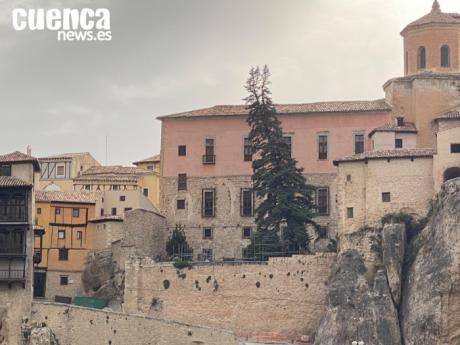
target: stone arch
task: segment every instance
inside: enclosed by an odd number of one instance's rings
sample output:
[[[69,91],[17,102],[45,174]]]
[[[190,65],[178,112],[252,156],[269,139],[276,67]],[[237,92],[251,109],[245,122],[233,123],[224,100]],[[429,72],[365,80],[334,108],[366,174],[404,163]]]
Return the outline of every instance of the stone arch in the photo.
[[[460,178],[460,167],[452,167],[445,170],[443,176],[444,182],[456,178]]]

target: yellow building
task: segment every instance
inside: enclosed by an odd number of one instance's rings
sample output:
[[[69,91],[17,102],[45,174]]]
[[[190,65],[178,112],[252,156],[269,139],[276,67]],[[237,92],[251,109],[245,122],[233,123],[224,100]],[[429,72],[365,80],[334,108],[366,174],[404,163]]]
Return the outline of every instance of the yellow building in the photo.
[[[118,215],[123,216],[124,212],[133,209],[140,208],[149,210],[154,209],[159,205],[159,170],[149,170],[136,167],[110,166],[95,166],[85,171],[73,180],[75,191],[83,191],[92,192],[101,195],[102,206],[98,210],[100,216],[107,215]],[[145,202],[148,201],[151,205]]]
[[[160,155],[154,155],[156,156],[149,157],[140,161],[134,162],[133,165],[146,170],[150,171],[154,171],[153,179],[152,183],[153,183],[151,195],[153,203],[157,207],[159,207],[160,191]]]
[[[93,194],[83,192],[35,191],[36,225],[44,228],[46,233],[43,239],[42,260],[35,271],[37,275],[41,275],[42,279],[35,280],[44,286],[36,287],[36,297],[55,300],[56,296],[71,298],[82,291],[81,276],[87,254],[92,246],[92,234],[88,220],[94,218],[96,200]],[[39,248],[39,244],[37,240],[34,247]]]

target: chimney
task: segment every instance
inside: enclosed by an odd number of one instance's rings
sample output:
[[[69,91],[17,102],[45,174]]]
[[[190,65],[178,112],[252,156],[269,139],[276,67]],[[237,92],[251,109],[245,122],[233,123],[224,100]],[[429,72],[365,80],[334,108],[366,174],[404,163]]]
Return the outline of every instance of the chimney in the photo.
[[[27,155],[31,156],[32,154],[32,149],[31,145],[28,145],[27,148]]]
[[[396,126],[400,127],[404,126],[404,117],[402,116],[398,116],[396,117],[395,118]]]

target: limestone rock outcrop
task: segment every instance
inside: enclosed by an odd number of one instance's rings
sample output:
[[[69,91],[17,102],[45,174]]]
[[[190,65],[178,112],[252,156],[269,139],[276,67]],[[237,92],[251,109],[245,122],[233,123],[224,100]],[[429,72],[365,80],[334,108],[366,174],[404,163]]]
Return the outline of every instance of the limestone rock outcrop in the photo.
[[[397,309],[394,306],[385,271],[380,269],[372,276],[366,275],[367,270],[362,256],[357,250],[347,249],[339,254],[336,264],[333,268],[329,283],[326,314],[322,320],[315,339],[315,345],[327,345],[350,344],[354,341],[363,341],[367,344],[380,345],[401,345],[401,340]]]
[[[402,269],[405,255],[406,237],[406,230],[404,225],[400,224],[393,224],[384,226],[382,233],[382,259],[388,281],[389,286],[394,303],[397,308],[400,304],[401,298],[402,274]]]
[[[59,344],[52,330],[48,327],[41,327],[39,328],[35,328],[31,330],[30,339],[30,345],[59,345]]]
[[[433,206],[433,212],[427,227],[415,238],[408,248],[408,254],[409,263],[403,293],[403,303],[401,313],[403,334],[406,345],[460,344],[460,178],[445,183]]]

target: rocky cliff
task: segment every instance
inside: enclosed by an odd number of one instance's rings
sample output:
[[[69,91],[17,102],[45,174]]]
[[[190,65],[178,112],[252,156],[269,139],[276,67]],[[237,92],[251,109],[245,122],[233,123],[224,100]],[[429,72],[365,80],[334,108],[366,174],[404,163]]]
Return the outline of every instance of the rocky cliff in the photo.
[[[325,316],[322,321],[315,340],[315,345],[327,345],[350,344],[354,341],[363,341],[367,344],[380,345],[401,345],[401,338],[397,306],[400,294],[400,276],[405,240],[405,230],[403,225],[393,225],[383,228],[383,236],[376,237],[377,230],[371,229],[365,229],[343,240],[348,246],[339,255],[330,277],[327,299],[327,307]],[[354,242],[361,251],[349,248]]]
[[[332,272],[329,282],[326,313],[316,334],[315,345],[351,344],[352,341],[362,341],[366,344],[381,345],[460,345],[460,179],[447,181],[433,203],[432,211],[427,226],[407,243],[405,226],[396,224],[385,226],[382,230],[372,229],[364,229],[340,240],[344,243]],[[376,231],[381,231],[378,241],[372,240],[376,238]]]
[[[402,329],[405,345],[460,344],[460,211],[460,178],[446,182],[433,205],[433,213],[427,226],[415,239],[408,249],[409,266],[406,274],[403,295],[403,304],[401,310]]]

